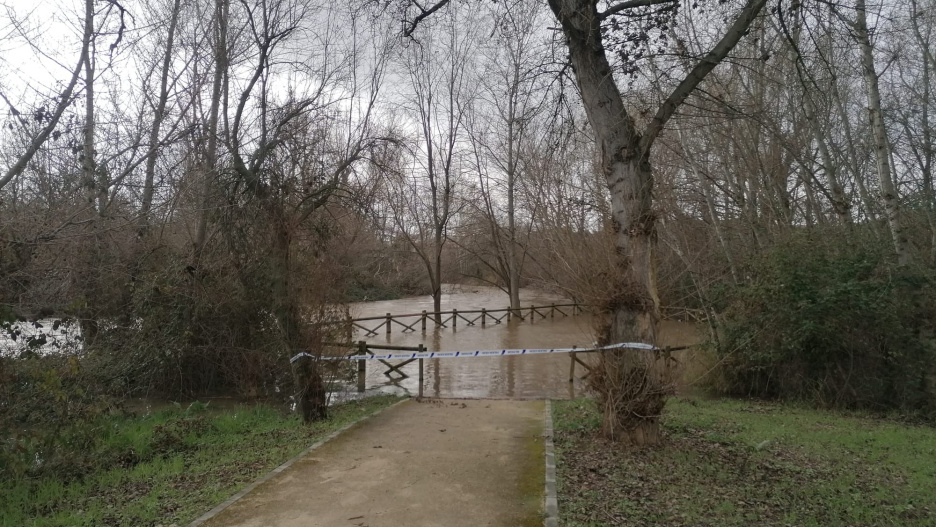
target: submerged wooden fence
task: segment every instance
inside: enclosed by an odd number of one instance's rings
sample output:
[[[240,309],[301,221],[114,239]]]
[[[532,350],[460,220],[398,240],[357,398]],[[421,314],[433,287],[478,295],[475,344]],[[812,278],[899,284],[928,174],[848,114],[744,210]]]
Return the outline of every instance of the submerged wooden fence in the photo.
[[[524,321],[535,322],[537,315],[542,319],[555,317],[556,313],[566,316],[573,316],[583,312],[586,305],[575,303],[555,304],[517,308],[466,310],[455,309],[433,312],[424,310],[419,313],[396,314],[388,313],[383,316],[376,316],[353,318],[323,323],[329,325],[346,324],[351,332],[356,328],[364,331],[366,336],[377,336],[381,327],[389,336],[394,325],[401,327],[403,333],[417,331],[416,326],[423,332],[427,331],[427,327],[430,321],[437,327],[457,329],[459,321],[471,326],[485,327],[488,323],[497,324],[514,319]],[[367,327],[361,322],[381,321],[376,327]],[[408,319],[415,319],[410,324]]]
[[[435,312],[423,311],[419,313],[396,314],[388,313],[383,316],[376,316],[352,318],[321,323],[325,325],[348,325],[348,342],[323,342],[327,346],[349,349],[348,356],[376,355],[373,350],[384,351],[393,351],[426,352],[426,347],[421,344],[417,346],[398,346],[382,344],[370,344],[363,340],[352,342],[353,328],[364,330],[366,336],[377,336],[382,327],[389,336],[394,324],[402,327],[403,332],[415,332],[417,324],[424,333],[430,321],[437,327],[456,329],[460,320],[469,326],[485,327],[488,323],[497,324],[517,318],[522,321],[534,322],[538,315],[541,319],[554,318],[557,312],[563,316],[574,316],[584,312],[587,305],[576,303],[565,303],[517,308],[462,310],[455,309]],[[423,358],[403,359],[399,364],[392,364],[386,360],[376,359],[388,369],[383,374],[390,377],[395,374],[399,376],[396,381],[410,376],[400,369],[417,360],[419,364],[419,397],[423,396],[424,372]],[[579,354],[593,352],[599,350],[583,348],[582,351],[570,351],[570,361],[569,382],[574,382],[576,363],[583,367],[585,372],[581,380],[593,373],[593,366],[580,359]],[[357,360],[357,389],[363,393],[365,386],[366,360]],[[693,310],[682,308],[676,313],[663,313],[667,318],[680,315],[685,318],[698,317],[701,310]],[[371,328],[360,323],[371,321],[381,321],[378,325]],[[675,351],[686,347],[672,348],[667,347],[667,351]],[[400,319],[414,319],[410,324]]]
[[[349,349],[347,356],[352,357],[371,355],[376,355],[373,351],[404,351],[420,353],[428,350],[422,343],[416,346],[399,346],[380,344],[371,344],[363,340],[355,342],[323,342],[324,346]],[[418,396],[423,397],[424,381],[424,358],[407,358],[396,364],[391,363],[383,359],[376,359],[388,369],[382,373],[391,379],[394,373],[399,376],[394,381],[401,380],[410,376],[401,369],[407,365],[418,360]],[[366,381],[366,366],[367,360],[356,360],[357,364],[356,373],[358,391],[364,393]],[[592,350],[584,349],[582,351],[570,353],[572,363],[569,382],[573,382],[575,363],[577,362],[587,369],[586,376],[591,372],[591,368],[575,355]]]
[[[365,331],[365,336],[377,336],[382,327],[387,335],[392,334],[393,325],[401,326],[403,333],[417,331],[417,325],[425,334],[430,321],[437,327],[456,329],[460,321],[468,326],[478,326],[485,327],[488,323],[497,324],[516,319],[533,323],[537,319],[554,318],[557,313],[562,316],[574,316],[584,312],[586,305],[577,303],[554,304],[517,308],[462,310],[454,309],[435,312],[424,310],[418,313],[393,314],[389,313],[383,316],[370,316],[323,322],[322,325],[345,325],[348,329],[348,342],[323,342],[327,346],[338,347],[351,350],[348,355],[374,355],[373,350],[384,351],[402,351],[421,352],[426,351],[425,345],[411,346],[397,346],[381,344],[370,344],[363,340],[352,342],[353,332],[355,328]],[[383,373],[389,377],[395,374],[401,379],[409,376],[401,368],[415,361],[419,361],[419,391],[422,396],[424,370],[423,359],[409,359],[397,364],[392,364],[385,360],[378,360],[388,369]],[[366,361],[358,359],[357,370],[358,391],[363,391],[366,368]],[[368,327],[361,323],[379,321],[379,325]]]
[[[648,349],[660,351],[667,353],[687,349],[692,346],[685,346],[657,348],[645,344],[633,343],[625,343],[600,347],[583,348],[537,349],[490,350],[482,351],[453,352],[449,351],[428,353],[424,345],[412,346],[399,346],[380,344],[370,344],[362,340],[355,343],[322,342],[324,346],[343,348],[351,351],[347,355],[331,356],[331,359],[345,358],[357,361],[357,387],[359,392],[365,392],[366,363],[370,360],[376,360],[388,368],[384,374],[395,382],[410,377],[401,368],[418,360],[418,396],[423,397],[424,381],[424,358],[404,355],[403,357],[391,357],[398,354],[375,354],[373,350],[382,351],[402,351],[425,356],[434,359],[459,357],[461,353],[468,357],[510,357],[530,355],[539,355],[543,353],[570,353],[570,368],[568,382],[572,383],[575,379],[576,362],[585,369],[585,374],[581,377],[582,381],[594,372],[594,366],[587,363],[577,356],[582,353],[600,352],[619,348]],[[304,352],[291,359],[295,361],[300,357],[308,357],[315,361],[314,356]],[[392,365],[387,359],[392,358],[401,362]],[[400,376],[394,379],[392,373]]]
[[[383,351],[408,351],[418,353],[426,351],[426,347],[421,344],[417,346],[398,346],[379,344],[370,344],[362,340],[355,342],[323,342],[323,346],[343,348],[350,350],[349,356],[375,355],[374,350]],[[396,380],[410,377],[401,368],[417,360],[419,365],[419,397],[423,395],[424,373],[424,358],[414,359],[405,359],[397,364],[392,364],[386,360],[376,359],[388,369],[383,374],[391,378],[394,373],[400,376]],[[357,388],[360,393],[365,390],[366,360],[357,360]]]
[[[422,344],[415,346],[399,346],[380,344],[370,344],[362,340],[353,343],[323,342],[324,346],[344,348],[350,350],[347,357],[356,357],[368,355],[376,355],[373,351],[405,351],[417,353],[427,352],[427,348]],[[383,359],[375,359],[388,369],[382,373],[391,379],[394,374],[398,375],[394,382],[410,377],[401,369],[406,365],[418,361],[418,396],[422,398],[424,386],[424,358],[401,358],[401,362],[393,364]],[[575,378],[575,363],[577,362],[585,368],[586,372],[582,379],[588,376],[593,371],[590,366],[576,356],[580,353],[586,353],[597,350],[585,348],[579,351],[570,352],[571,364],[569,382],[573,382]],[[367,360],[356,360],[357,364],[356,372],[357,388],[359,392],[364,392],[366,387],[366,366]]]

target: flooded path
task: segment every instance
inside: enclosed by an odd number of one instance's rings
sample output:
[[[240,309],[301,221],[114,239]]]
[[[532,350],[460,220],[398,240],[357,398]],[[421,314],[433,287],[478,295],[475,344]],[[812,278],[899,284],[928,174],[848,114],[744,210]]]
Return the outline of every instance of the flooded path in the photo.
[[[569,383],[570,358],[568,354],[440,359],[426,359],[424,394],[431,397],[456,398],[505,398],[516,399],[573,398],[582,394],[585,385],[579,380]],[[403,327],[395,324],[389,336],[381,327],[377,336],[366,337],[361,329],[352,336],[354,340],[365,340],[369,343],[408,346],[424,345],[430,351],[483,350],[525,348],[590,347],[595,339],[595,318],[587,313],[571,316],[571,309],[563,309],[570,317],[558,313],[552,318],[536,318],[535,322],[513,320],[481,327],[479,321],[474,327],[461,320],[456,328],[437,328],[430,322],[425,333],[419,331],[403,333]],[[449,286],[442,300],[442,310],[457,310],[501,309],[509,307],[506,294],[496,288],[479,286]],[[415,395],[418,391],[418,364],[414,362],[402,368],[410,377],[399,380],[390,379],[382,373],[387,369],[377,362],[368,362],[365,383],[367,391]],[[432,311],[432,298],[426,296],[395,300],[354,304],[350,307],[353,318]],[[682,344],[696,332],[689,324],[664,323],[661,345]],[[569,303],[567,299],[534,290],[521,290],[521,306],[538,305]],[[361,323],[367,327],[376,327],[380,320]],[[576,373],[580,377],[584,372],[578,366]],[[404,320],[408,324],[419,319],[413,318]]]

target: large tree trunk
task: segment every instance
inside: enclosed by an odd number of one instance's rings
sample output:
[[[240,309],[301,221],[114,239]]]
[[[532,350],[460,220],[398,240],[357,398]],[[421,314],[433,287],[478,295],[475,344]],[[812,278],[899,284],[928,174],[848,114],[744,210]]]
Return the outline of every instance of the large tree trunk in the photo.
[[[280,207],[274,205],[268,209],[273,231],[273,243],[269,254],[270,274],[273,310],[279,324],[282,339],[291,353],[303,348],[305,343],[301,337],[300,319],[291,281],[291,228]]]
[[[617,249],[620,281],[612,287],[605,306],[609,319],[607,333],[604,337],[607,343],[636,342],[655,344],[659,315],[655,270],[655,219],[650,209],[652,184],[650,164],[644,159],[620,159],[612,165],[608,182],[614,181],[611,194],[614,236]],[[670,364],[658,351],[628,349],[601,353],[600,368],[593,381],[604,406],[603,434],[607,437],[638,446],[657,444],[660,440],[659,417],[668,396],[673,393]]]
[[[611,195],[612,223],[617,251],[620,281],[609,292],[604,308],[609,319],[606,333],[600,340],[611,343],[634,341],[655,344],[659,316],[653,259],[655,217],[651,209],[653,183],[648,154],[641,145],[641,138],[625,108],[601,42],[600,22],[595,3],[587,0],[549,0],[550,7],[562,25],[585,109],[601,152],[601,166]],[[602,353],[598,369],[592,379],[592,386],[598,395],[604,411],[603,431],[606,436],[632,445],[648,445],[660,442],[659,416],[671,388],[665,359],[654,351],[617,350]]]
[[[561,24],[584,106],[601,154],[601,168],[610,192],[619,277],[604,301],[609,323],[603,340],[617,342],[638,341],[655,346],[659,311],[654,269],[655,217],[652,208],[652,174],[649,158],[650,149],[668,121],[693,90],[736,46],[766,4],[766,0],[749,0],[715,46],[697,62],[659,107],[643,132],[639,133],[625,108],[602,43],[601,16],[597,11],[597,0],[549,0],[550,7]],[[655,444],[660,440],[659,417],[667,395],[673,391],[671,362],[664,352],[629,349],[602,353],[599,369],[592,378],[592,385],[604,406],[604,431],[607,436],[637,445]],[[603,16],[607,17],[643,3],[626,1],[609,7]]]
[[[321,373],[320,360],[309,357],[302,357],[293,364],[293,373],[297,388],[297,410],[305,423],[309,423],[322,420],[327,418],[327,394]]]
[[[320,348],[320,342],[314,342],[309,333],[307,325],[303,323],[301,310],[294,291],[295,285],[291,280],[292,274],[291,252],[292,226],[282,206],[274,196],[269,198],[270,202],[268,210],[273,230],[273,243],[269,255],[272,298],[273,310],[280,328],[281,336],[289,356],[301,351],[312,352]],[[303,358],[293,365],[294,378],[296,383],[298,410],[303,419],[307,423],[327,418],[327,393],[322,373],[322,361],[316,358]]]

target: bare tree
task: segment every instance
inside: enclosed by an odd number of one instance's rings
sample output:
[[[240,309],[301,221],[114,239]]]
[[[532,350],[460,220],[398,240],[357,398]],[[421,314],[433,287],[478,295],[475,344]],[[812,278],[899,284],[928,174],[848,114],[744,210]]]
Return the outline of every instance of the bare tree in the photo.
[[[470,21],[448,13],[433,24],[420,39],[409,43],[401,58],[409,85],[405,94],[407,115],[415,130],[409,165],[398,175],[391,189],[394,195],[390,198],[395,222],[400,233],[420,257],[429,279],[435,311],[441,312],[443,269],[442,255],[450,224],[457,211],[456,188],[467,166],[464,158],[467,120],[472,105],[471,64],[477,40],[469,28],[475,25]]]
[[[653,178],[650,163],[650,150],[663,128],[682,103],[716,65],[723,60],[743,36],[767,1],[753,0],[746,3],[718,43],[698,61],[661,104],[643,130],[639,131],[635,122],[623,103],[602,43],[602,21],[651,2],[625,2],[613,5],[599,13],[596,2],[585,0],[550,0],[550,6],[561,24],[584,105],[601,153],[601,167],[611,194],[613,225],[624,282],[616,285],[614,293],[606,304],[611,318],[607,339],[614,341],[638,341],[655,343],[659,313],[654,266],[654,240],[655,218],[652,205]],[[660,441],[659,417],[667,392],[664,358],[653,353],[602,353],[602,371],[608,388],[600,391],[605,411],[603,428],[606,435],[634,444],[654,444]]]
[[[227,96],[226,81],[229,66],[228,53],[228,27],[230,16],[230,0],[215,0],[212,29],[213,35],[212,48],[214,57],[212,89],[206,126],[206,144],[204,156],[199,172],[200,178],[196,231],[193,243],[193,263],[197,267],[207,240],[211,190],[217,178],[218,166],[218,154],[219,122],[223,97]],[[227,109],[227,100],[224,105]]]
[[[483,48],[485,64],[478,78],[483,94],[469,121],[472,149],[478,176],[478,189],[482,198],[479,210],[487,225],[487,237],[494,250],[494,262],[487,264],[499,277],[509,296],[512,310],[520,307],[519,291],[524,255],[518,216],[517,192],[519,181],[525,171],[524,153],[536,139],[535,121],[543,112],[551,96],[545,65],[547,43],[541,29],[543,25],[543,12],[538,4],[522,1],[504,3],[503,12],[494,13],[497,21],[493,36]]]
[[[867,10],[865,0],[856,0],[855,9],[855,20],[851,22],[854,32],[854,37],[860,50],[862,73],[865,83],[876,165],[881,194],[899,265],[908,265],[912,260],[909,243],[902,226],[898,190],[892,173],[891,158],[892,154],[883,117],[878,75],[875,67],[874,52],[867,20]]]
[[[224,173],[225,199],[243,209],[245,217],[233,211],[227,213],[222,228],[236,257],[240,260],[240,278],[246,290],[259,286],[269,291],[267,307],[276,324],[283,351],[320,349],[320,336],[308,324],[310,289],[301,287],[303,263],[297,255],[308,247],[305,242],[311,218],[347,185],[357,164],[366,159],[373,148],[389,139],[374,125],[374,112],[388,55],[386,40],[358,26],[355,13],[345,11],[338,3],[317,6],[302,0],[274,0],[257,5],[242,3],[238,14],[245,21],[242,34],[240,63],[231,65],[224,95],[230,94],[232,113],[223,134],[230,159],[230,169]],[[326,417],[324,397],[302,398],[303,415],[313,418]],[[322,46],[296,58],[289,46],[304,36]],[[340,21],[356,37],[341,45],[335,40]],[[320,376],[311,375],[319,384],[312,392],[324,395]],[[277,92],[280,81],[288,87],[284,95]],[[264,277],[258,277],[254,265],[262,265]],[[235,70],[244,72],[243,77],[233,77]],[[249,265],[248,257],[260,261]],[[318,304],[326,302],[320,294]]]
[[[38,120],[45,123],[32,138],[24,152],[16,158],[15,162],[6,170],[0,180],[0,190],[24,171],[30,161],[54,131],[66,110],[74,101],[74,93],[79,81],[86,66],[86,62],[90,54],[91,42],[94,36],[94,24],[84,23],[84,30],[81,40],[81,49],[78,54],[78,59],[67,85],[60,95],[54,109],[48,113],[44,111],[36,114]],[[1,92],[0,95],[10,107],[11,113],[15,116],[20,116],[19,112]]]
[[[151,215],[155,186],[156,164],[158,159],[161,130],[166,115],[170,89],[170,76],[177,30],[181,9],[181,0],[173,0],[168,17],[168,21],[161,65],[159,69],[159,88],[153,110],[153,119],[150,129],[140,210],[139,230],[143,235],[148,228],[152,220]]]
[[[934,86],[936,82],[936,54],[933,49],[936,38],[936,19],[933,15],[933,4],[918,0],[910,0],[907,9],[907,23],[900,33],[909,32],[913,38],[889,43],[888,54],[893,53],[895,67],[892,94],[886,98],[889,102],[884,110],[885,115],[890,114],[901,134],[894,147],[895,155],[908,172],[920,174],[917,178],[910,177],[908,197],[910,206],[916,205],[925,212],[930,230],[930,250],[928,258],[931,263],[936,262],[936,191],[934,187],[934,171],[936,167],[936,121],[934,117]]]
[[[696,87],[731,51],[744,35],[764,6],[767,0],[748,0],[742,7],[719,41],[685,74],[641,130],[625,105],[606,52],[605,25],[623,16],[624,22],[617,25],[640,33],[624,16],[651,6],[668,5],[671,10],[679,6],[672,0],[630,0],[613,4],[599,12],[597,0],[550,0],[549,5],[560,24],[582,100],[601,153],[601,168],[611,194],[613,226],[623,282],[616,284],[605,306],[611,320],[604,340],[656,342],[659,309],[654,266],[655,214],[653,210],[653,175],[650,162],[650,150],[666,124]],[[605,382],[597,385],[604,409],[604,434],[632,444],[653,444],[660,441],[659,415],[668,392],[665,363],[666,359],[655,352],[637,353],[602,353],[601,366]],[[414,35],[417,25],[451,0],[443,0],[428,8],[420,7],[408,20],[403,34]]]

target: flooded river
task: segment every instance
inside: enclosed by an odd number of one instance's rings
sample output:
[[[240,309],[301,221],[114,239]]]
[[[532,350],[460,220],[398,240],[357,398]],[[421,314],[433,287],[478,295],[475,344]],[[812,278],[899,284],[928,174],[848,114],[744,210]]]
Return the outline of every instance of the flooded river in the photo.
[[[470,358],[430,359],[424,360],[424,395],[434,397],[467,398],[570,398],[581,394],[584,388],[583,381],[568,382],[571,359],[568,354]],[[571,308],[562,308],[570,317],[556,313],[554,317],[542,319],[537,316],[534,322],[514,320],[493,324],[489,319],[485,328],[478,322],[472,327],[460,319],[456,328],[438,328],[429,320],[426,333],[422,333],[417,317],[400,320],[407,324],[415,323],[416,332],[404,332],[402,326],[394,324],[390,336],[380,327],[377,336],[366,337],[364,330],[358,330],[352,338],[377,345],[416,346],[423,343],[429,351],[487,350],[521,348],[590,347],[595,339],[595,318],[586,313],[571,316]],[[442,310],[504,309],[510,306],[506,294],[493,287],[450,286],[442,297]],[[418,393],[418,364],[414,362],[402,368],[410,377],[399,380],[390,379],[384,373],[386,367],[375,361],[368,361],[365,381],[366,391],[414,394]],[[355,304],[350,307],[354,318],[433,311],[432,298],[428,296]],[[689,324],[665,322],[661,332],[662,345],[678,345],[697,338],[695,327]],[[529,313],[529,306],[568,303],[567,299],[534,290],[521,290],[521,305],[526,307],[525,318]],[[377,327],[381,320],[361,322],[364,327]],[[583,367],[577,366],[576,378],[584,374]],[[547,308],[542,314],[550,315]]]
[[[529,321],[530,306],[571,303],[568,299],[535,290],[521,290],[521,306],[525,306],[524,320],[516,319],[495,323],[489,318],[484,328],[478,320],[473,327],[460,318],[456,327],[437,328],[432,321],[427,321],[427,332],[421,332],[419,317],[398,319],[404,324],[412,324],[416,331],[406,333],[403,327],[394,323],[390,334],[382,327],[369,337],[360,328],[352,336],[354,341],[364,340],[373,345],[416,346],[423,344],[428,351],[460,351],[575,347],[588,348],[595,342],[595,318],[586,312],[572,316],[571,307],[561,308],[567,315],[557,312],[550,318],[548,308],[542,311],[548,318],[536,316],[534,323]],[[570,354],[558,354],[471,358],[429,359],[424,361],[424,395],[435,397],[464,398],[570,398],[583,394],[584,384],[581,380],[569,383]],[[462,311],[509,308],[508,295],[496,288],[479,286],[446,286],[441,309]],[[418,394],[418,362],[413,362],[402,369],[410,376],[400,379],[385,376],[386,367],[375,361],[368,361],[364,385],[366,393]],[[353,318],[420,313],[433,310],[432,297],[425,296],[394,300],[351,304],[350,309]],[[35,350],[40,353],[80,349],[78,325],[60,327],[52,320],[43,320],[41,329],[24,322],[20,340],[41,330],[49,334],[48,342]],[[696,343],[700,338],[694,324],[667,321],[662,324],[660,345],[678,346]],[[339,382],[332,387],[342,386],[335,395],[337,400],[360,396],[357,385],[349,386]],[[17,344],[0,334],[0,354],[11,353]],[[365,327],[376,328],[382,320],[360,322]],[[583,367],[577,365],[576,378],[586,373]],[[579,354],[587,363],[593,354]],[[479,315],[466,315],[472,320]]]

